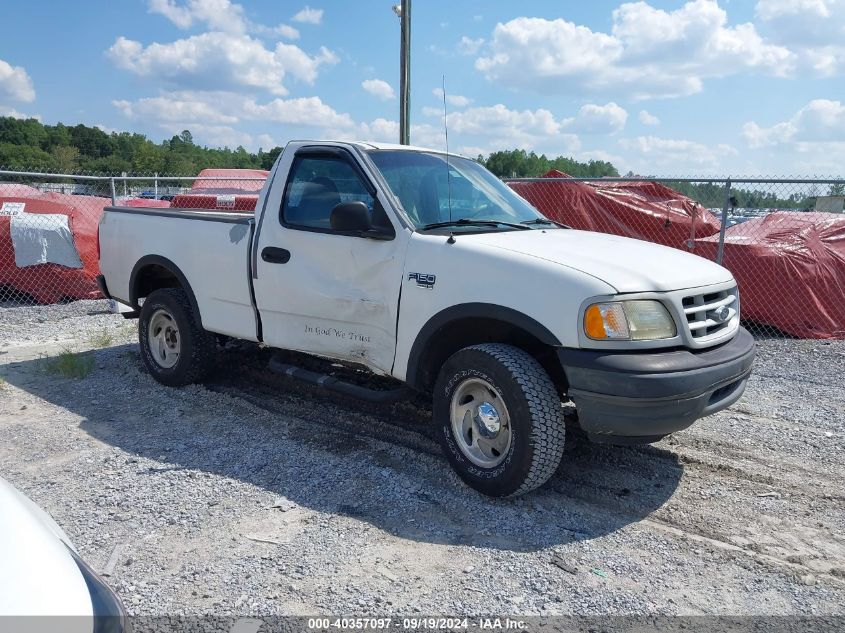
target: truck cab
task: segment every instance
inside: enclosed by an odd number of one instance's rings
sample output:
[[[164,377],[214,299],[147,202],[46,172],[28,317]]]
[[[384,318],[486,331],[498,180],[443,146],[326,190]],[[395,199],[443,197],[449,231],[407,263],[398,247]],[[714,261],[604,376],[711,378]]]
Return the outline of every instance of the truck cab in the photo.
[[[479,491],[496,496],[523,494],[545,482],[559,466],[566,437],[562,402],[573,401],[581,428],[596,442],[651,443],[737,401],[746,386],[754,355],[754,339],[741,327],[739,294],[730,272],[712,262],[672,248],[616,236],[572,230],[550,221],[482,166],[470,159],[421,148],[370,143],[300,141],[290,143],[278,158],[259,196],[254,217],[204,211],[108,208],[100,225],[102,290],[139,315],[139,340],[145,365],[158,380],[173,387],[202,379],[214,362],[214,333],[358,364],[432,396],[432,414],[444,452],[460,476]]]

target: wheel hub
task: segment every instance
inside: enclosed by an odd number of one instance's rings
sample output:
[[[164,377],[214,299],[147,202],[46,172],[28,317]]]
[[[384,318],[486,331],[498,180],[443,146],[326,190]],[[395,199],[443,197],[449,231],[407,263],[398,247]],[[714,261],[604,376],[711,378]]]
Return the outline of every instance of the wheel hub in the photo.
[[[488,439],[495,438],[499,433],[501,429],[501,422],[499,414],[495,407],[490,403],[485,401],[479,405],[474,420],[476,429],[481,436]]]
[[[150,353],[155,362],[161,367],[167,369],[174,367],[178,361],[181,350],[181,346],[178,326],[170,313],[160,308],[153,315],[150,320],[148,329],[147,342]]]
[[[499,391],[486,380],[479,378],[469,378],[460,383],[455,390],[451,400],[450,410],[452,434],[460,450],[473,464],[485,468],[494,468],[504,461],[512,444],[512,430],[507,407]]]

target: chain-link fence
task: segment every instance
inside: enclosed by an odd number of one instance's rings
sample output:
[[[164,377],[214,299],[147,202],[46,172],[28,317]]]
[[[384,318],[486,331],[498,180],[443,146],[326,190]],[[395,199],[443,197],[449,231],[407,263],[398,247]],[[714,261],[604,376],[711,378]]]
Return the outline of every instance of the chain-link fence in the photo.
[[[808,338],[845,338],[845,180],[719,179],[630,179],[626,178],[578,179],[551,173],[547,178],[511,179],[507,183],[549,218],[575,228],[631,237],[684,250],[725,265],[737,280],[742,314],[747,326],[757,335]],[[688,319],[704,329],[710,326],[690,305]]]
[[[112,204],[135,207],[203,209],[252,214],[267,172],[257,170],[217,170],[209,169],[197,176],[125,175],[114,177],[50,174],[0,170],[0,306],[27,304],[49,304],[75,300],[101,298],[95,278],[99,273],[98,224],[105,207]]]
[[[812,338],[845,338],[845,180],[699,179],[581,179],[553,176],[506,181],[548,217],[571,227],[631,237],[681,249],[724,264],[737,278],[743,316],[752,330],[761,335]],[[166,207],[252,213],[267,173],[260,170],[204,170],[199,176],[127,175],[112,177],[0,171],[0,307],[33,303],[44,304],[99,297],[97,227],[104,208],[110,204],[140,207]]]

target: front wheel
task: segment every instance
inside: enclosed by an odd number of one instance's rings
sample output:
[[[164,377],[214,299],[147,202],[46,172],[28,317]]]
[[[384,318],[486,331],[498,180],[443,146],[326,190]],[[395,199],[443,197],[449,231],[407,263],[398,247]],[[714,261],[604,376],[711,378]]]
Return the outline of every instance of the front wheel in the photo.
[[[497,497],[521,495],[542,485],[554,474],[564,453],[565,424],[561,401],[548,374],[534,358],[519,348],[502,344],[481,344],[462,349],[449,358],[441,369],[435,386],[433,408],[434,417],[441,443],[452,466],[465,482],[482,493]]]
[[[142,360],[149,373],[159,382],[168,386],[177,387],[200,381],[209,371],[212,365],[216,346],[214,337],[199,326],[185,291],[180,289],[164,288],[152,292],[146,299],[141,309],[139,320],[139,343]]]

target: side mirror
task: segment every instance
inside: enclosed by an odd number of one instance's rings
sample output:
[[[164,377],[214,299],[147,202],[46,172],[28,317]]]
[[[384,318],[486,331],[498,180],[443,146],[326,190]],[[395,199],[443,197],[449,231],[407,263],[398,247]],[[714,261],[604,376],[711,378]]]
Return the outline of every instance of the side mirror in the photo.
[[[392,239],[393,233],[372,225],[369,209],[365,203],[360,201],[341,202],[333,208],[330,214],[330,224],[332,229],[341,232],[356,233],[364,237],[375,239]]]
[[[330,215],[330,225],[333,230],[341,231],[364,232],[369,230],[371,226],[369,210],[365,203],[359,201],[341,202],[333,208]]]

